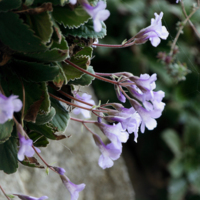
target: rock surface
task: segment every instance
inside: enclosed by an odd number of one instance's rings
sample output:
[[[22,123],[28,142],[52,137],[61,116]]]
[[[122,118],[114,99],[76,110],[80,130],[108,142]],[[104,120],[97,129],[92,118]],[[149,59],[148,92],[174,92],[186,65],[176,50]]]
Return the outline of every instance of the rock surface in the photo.
[[[86,188],[80,193],[79,200],[120,200],[125,199],[130,200],[134,200],[134,193],[124,161],[122,157],[118,160],[117,160],[112,168],[104,170],[98,166],[98,159],[100,154],[99,150],[95,144],[91,135],[81,124],[73,121],[70,121],[69,125],[65,134],[72,136],[62,141],[52,141],[45,150],[41,148],[41,155],[49,164],[61,167],[65,169],[67,175],[74,184],[86,183]],[[47,195],[52,200],[63,200],[70,199],[70,194],[62,183],[59,176],[51,171],[48,176],[45,171],[45,170],[30,168],[20,165],[17,173],[9,175],[4,174],[1,170],[0,175],[0,183],[7,193],[21,193],[37,197]],[[0,199],[5,199],[5,198],[0,191]],[[97,131],[94,126],[90,126],[96,133]]]

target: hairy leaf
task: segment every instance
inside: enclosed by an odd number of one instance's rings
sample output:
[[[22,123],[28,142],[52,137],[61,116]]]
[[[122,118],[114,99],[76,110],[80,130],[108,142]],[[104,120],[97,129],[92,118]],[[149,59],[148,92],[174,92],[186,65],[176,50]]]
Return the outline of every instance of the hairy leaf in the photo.
[[[1,0],[0,3],[0,12],[6,12],[10,10],[19,8],[21,6],[22,2],[21,0]]]
[[[90,17],[84,9],[80,6],[79,6],[72,10],[67,7],[54,7],[53,13],[52,14],[54,18],[59,24],[63,24],[65,28],[66,27],[73,28],[77,28],[84,24],[88,21]]]
[[[102,37],[106,36],[106,24],[105,26],[104,22],[100,22],[102,23],[102,28],[100,32],[96,32],[94,31],[93,22],[94,21],[90,20],[85,24],[76,29],[63,28],[61,29],[63,34],[64,35],[66,36],[71,35],[75,37],[84,38],[104,38]]]
[[[0,13],[0,25],[1,29],[0,34],[0,41],[9,47],[13,50],[21,52],[30,52],[43,51],[47,49],[45,45],[41,43],[41,41],[38,37],[34,36],[34,32],[25,24],[23,22],[16,13],[8,12],[10,13]]]

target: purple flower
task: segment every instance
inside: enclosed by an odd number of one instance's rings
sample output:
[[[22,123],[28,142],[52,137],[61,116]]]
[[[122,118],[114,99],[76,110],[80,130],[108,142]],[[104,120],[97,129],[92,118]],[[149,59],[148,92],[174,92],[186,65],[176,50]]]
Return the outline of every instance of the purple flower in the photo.
[[[101,130],[115,146],[117,148],[121,148],[121,143],[123,143],[127,142],[128,138],[129,138],[129,134],[124,130],[123,129],[121,125],[121,123],[110,125],[102,123],[95,122],[95,125],[99,127]]]
[[[77,3],[77,0],[69,0],[69,3],[73,4],[73,5]]]
[[[110,13],[108,10],[105,10],[106,6],[106,3],[102,1],[99,1],[95,7],[90,6],[89,4],[85,2],[83,3],[83,7],[86,11],[93,19],[94,28],[95,32],[100,32],[102,28],[101,20],[102,21],[104,21],[109,17]]]
[[[100,155],[98,163],[100,167],[104,169],[112,167],[114,163],[113,160],[117,160],[120,156],[122,151],[122,147],[120,148],[116,148],[114,144],[112,143],[105,145],[101,139],[98,135],[93,135],[93,137],[97,146],[98,146],[100,151],[101,151],[102,154]]]
[[[5,123],[8,119],[12,119],[13,118],[13,114],[14,112],[18,112],[20,111],[22,107],[22,103],[21,100],[17,99],[19,97],[15,95],[11,95],[10,97],[7,97],[2,94],[0,94],[0,124],[1,124]]]
[[[35,152],[33,148],[32,149],[33,141],[30,139],[26,138],[19,133],[18,132],[19,140],[20,148],[18,152],[18,158],[20,161],[24,160],[24,158],[25,156],[30,157],[32,157],[33,156]],[[39,153],[40,151],[39,149],[35,147],[36,148]]]
[[[126,102],[126,97],[123,95],[118,86],[114,85],[116,86],[114,86],[115,90],[118,100],[124,103]]]
[[[65,170],[65,169],[58,167],[54,167],[53,165],[53,167],[57,173],[58,172],[60,175],[64,175],[66,171]]]
[[[79,192],[83,190],[85,188],[85,184],[84,183],[77,185],[76,185],[69,180],[69,178],[64,175],[60,175],[62,181],[66,188],[67,188],[71,195],[71,200],[77,200],[79,196]]]
[[[179,3],[180,0],[176,0],[176,3]]]
[[[140,125],[141,121],[141,118],[134,108],[130,107],[132,108],[128,109],[123,107],[118,107],[118,112],[108,112],[108,116],[107,116],[104,118],[110,122],[112,122],[116,121],[121,123],[123,130],[127,130],[129,134],[134,132],[135,137],[134,140],[136,143],[137,141],[138,133],[138,129]]]
[[[155,82],[157,79],[157,75],[155,74],[151,75],[151,76],[147,74],[141,74],[140,77],[134,76],[128,78],[135,83],[133,83],[134,86],[134,84],[144,93],[146,93],[147,91],[147,93],[151,91],[156,88]]]
[[[159,117],[160,117],[162,111],[158,110],[154,111],[156,110],[151,110],[149,111],[142,107],[138,102],[133,99],[129,100],[132,106],[133,106],[140,116],[142,120],[141,126],[140,129],[142,133],[144,133],[145,127],[146,126],[149,130],[153,130],[157,125],[157,123],[155,119]]]
[[[13,195],[18,196],[19,199],[24,200],[44,200],[49,198],[47,196],[43,196],[39,198],[34,197],[25,195],[15,194]]]
[[[75,98],[76,98],[80,100],[85,101],[87,103],[91,103],[89,104],[95,105],[95,103],[91,98],[92,96],[85,93],[81,96],[80,96],[77,94],[75,94]],[[83,109],[76,107],[78,108],[73,109],[73,113],[76,114],[80,114],[80,113],[86,118],[90,118],[91,116],[91,112],[87,110]],[[77,101],[75,101],[75,105],[76,104],[83,107],[88,108],[92,108],[92,106],[87,105]]]
[[[154,13],[155,17],[155,19],[152,18],[151,21],[151,25],[143,29],[135,36],[136,42],[137,43],[143,43],[147,41],[149,39],[151,43],[154,47],[157,47],[161,41],[160,38],[164,39],[168,39],[167,38],[169,34],[165,26],[162,26],[162,22],[161,21],[163,16],[163,12],[161,12],[159,16],[157,13]]]

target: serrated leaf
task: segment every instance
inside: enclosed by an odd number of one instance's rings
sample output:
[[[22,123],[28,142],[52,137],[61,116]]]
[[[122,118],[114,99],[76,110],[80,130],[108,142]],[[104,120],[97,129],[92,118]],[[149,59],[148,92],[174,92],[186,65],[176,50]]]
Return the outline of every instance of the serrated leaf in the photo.
[[[82,25],[86,23],[89,19],[90,17],[86,11],[81,7],[83,6],[79,6],[72,10],[68,7],[54,7],[53,13],[52,14],[54,18],[59,24],[63,24],[65,28],[66,27],[73,28],[77,28]]]
[[[49,123],[42,125],[38,125],[31,123],[27,123],[28,128],[32,131],[40,133],[42,135],[43,135],[47,138],[54,140],[60,140],[66,138],[66,136],[62,135],[57,135],[55,134],[58,130]]]
[[[79,56],[77,57],[82,56],[87,56],[91,58],[92,58],[93,49],[90,47],[85,47],[74,55],[76,56],[74,57]]]
[[[42,115],[38,114],[36,120],[36,122],[34,122],[38,125],[42,125],[45,124],[53,119],[53,118],[56,113],[55,109],[52,107],[51,108],[51,109],[49,113],[45,115],[45,114]]]
[[[22,2],[21,0],[1,0],[0,3],[0,12],[6,12],[10,10],[19,8],[21,6]]]
[[[96,32],[94,31],[93,22],[92,20],[89,20],[87,23],[81,26],[77,29],[71,29],[65,28],[61,28],[63,35],[66,36],[71,35],[75,37],[84,38],[104,38],[102,37],[106,36],[106,24],[105,26],[104,22],[100,22],[102,23],[102,28],[100,32]]]
[[[55,48],[60,49],[66,51],[68,51],[69,47],[68,46],[67,40],[66,42],[64,35],[63,37],[62,35],[61,40],[60,42],[53,41],[53,43],[51,47],[52,49]]]
[[[56,113],[51,122],[50,123],[54,125],[57,129],[59,131],[64,132],[66,129],[70,118],[69,113],[66,109],[66,105],[65,105],[61,102],[55,99],[51,98],[51,103],[54,108],[55,108],[56,112]]]
[[[59,72],[59,67],[56,65],[47,65],[39,63],[33,62],[31,62],[15,60],[10,64],[11,69],[17,73],[15,74],[17,74],[25,80],[27,81],[36,82],[52,81],[58,74]]]
[[[8,12],[10,13],[0,13],[0,25],[1,29],[0,34],[0,38],[1,42],[9,47],[13,50],[20,52],[31,52],[44,51],[48,48],[43,44],[42,44],[40,39],[38,37],[34,36],[33,31],[25,24],[23,22],[16,13]]]
[[[170,149],[176,156],[180,156],[181,154],[181,143],[180,138],[179,138],[177,133],[173,130],[172,129],[168,129],[162,133],[162,139],[166,142]]]
[[[19,161],[24,165],[30,167],[42,168],[43,170],[44,166],[40,165],[40,164],[36,158],[34,157],[24,157],[26,158],[22,161]]]
[[[62,68],[68,81],[71,80],[78,79],[82,76],[83,72],[82,72],[70,65],[65,63],[62,63]],[[87,65],[88,59],[87,57],[72,57],[70,61],[80,67],[86,70],[87,69]]]
[[[30,132],[28,135],[31,140],[32,138],[33,144],[34,146],[39,147],[45,147],[49,144],[49,140],[48,142],[47,138],[40,134],[36,132]]]
[[[29,58],[31,62],[32,61],[37,61],[48,62],[48,63],[50,62],[63,61],[68,58],[68,50],[62,50],[57,48],[53,48],[55,49],[48,50],[44,52],[36,53],[20,54],[15,55],[17,56],[16,58],[24,59]]]
[[[43,101],[41,106],[40,109],[39,113],[41,114],[45,114],[49,113],[51,108],[49,107],[51,106],[50,97],[48,91],[47,83],[44,82],[40,84],[40,89],[41,89],[43,93],[42,93],[44,97],[44,101]]]
[[[39,37],[40,37],[41,41],[45,44],[48,42],[50,42],[51,37],[53,33],[53,30],[52,25],[53,25],[51,21],[50,16],[48,12],[44,12],[36,15],[30,15],[31,23],[30,25],[33,30],[34,30],[36,35]]]
[[[5,143],[1,144],[0,145],[0,170],[3,170],[5,173],[10,174],[16,172],[16,171],[18,167],[17,150],[17,142],[16,138],[12,137],[10,137]]]
[[[4,141],[8,140],[11,135],[12,131],[13,131],[13,127],[14,123],[13,120],[9,120],[7,121],[3,124],[0,124],[0,144],[6,142]]]
[[[74,81],[69,81],[68,84],[78,85],[85,86],[89,86],[95,78],[94,77],[87,74],[83,74],[81,77],[81,78],[73,80]],[[92,66],[89,66],[87,70],[89,72],[93,74],[95,74],[95,73]]]
[[[26,115],[31,106],[32,105],[36,102],[42,99],[43,99],[44,102],[42,102],[41,109],[40,107],[41,112],[45,113],[50,111],[49,105],[47,100],[48,98],[47,90],[46,87],[45,83],[37,84],[38,83],[28,82],[21,80],[9,70],[6,68],[4,72],[4,76],[8,79],[2,82],[3,84],[7,84],[10,91],[12,91],[13,94],[17,94],[21,100],[22,102],[23,100],[23,96],[22,83],[25,89],[25,108],[24,115]],[[45,105],[42,107],[43,103],[44,104],[45,101]]]

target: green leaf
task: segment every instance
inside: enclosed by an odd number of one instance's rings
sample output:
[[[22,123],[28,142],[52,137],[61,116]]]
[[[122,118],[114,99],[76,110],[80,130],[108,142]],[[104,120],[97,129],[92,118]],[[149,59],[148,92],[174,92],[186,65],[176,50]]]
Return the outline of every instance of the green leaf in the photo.
[[[47,83],[44,82],[40,84],[40,89],[42,90],[44,99],[43,100],[43,101],[41,105],[39,113],[41,114],[45,114],[49,113],[51,108],[49,107],[51,106],[50,97],[48,91]]]
[[[0,12],[6,12],[10,10],[19,8],[21,6],[22,2],[21,0],[1,0],[0,3]]]
[[[30,62],[24,61],[15,60],[10,64],[12,71],[14,71],[21,77],[27,81],[36,82],[51,81],[58,75],[59,71],[59,67],[56,65],[46,65],[34,62]]]
[[[53,43],[51,47],[53,49],[54,48],[63,50],[67,52],[68,52],[68,48],[69,49],[67,41],[66,42],[64,35],[63,37],[62,35],[61,40],[60,42],[53,41]]]
[[[0,13],[0,25],[1,29],[0,34],[0,38],[1,42],[8,46],[13,50],[20,52],[29,52],[44,51],[48,48],[43,44],[42,44],[40,39],[38,37],[34,36],[33,31],[25,24],[23,22],[16,13],[8,12],[10,13]]]
[[[66,105],[65,105],[61,102],[55,99],[51,98],[51,102],[53,107],[55,108],[56,112],[56,113],[51,122],[49,123],[53,124],[53,126],[57,128],[58,131],[64,132],[66,129],[70,118],[69,113],[66,109]]]
[[[170,149],[176,156],[180,156],[181,154],[181,142],[180,138],[179,138],[177,133],[173,130],[172,129],[169,129],[165,130],[162,134],[162,139],[166,142]]]
[[[49,140],[48,142],[47,138],[40,134],[36,132],[30,132],[28,135],[31,140],[33,141],[33,145],[37,147],[45,147],[49,144]]]
[[[46,114],[42,115],[38,114],[36,120],[36,122],[34,122],[38,125],[42,125],[45,124],[53,119],[53,118],[56,113],[55,109],[52,107],[49,113],[45,115]]]
[[[33,4],[34,0],[25,0],[25,1],[24,5],[29,6]]]
[[[169,184],[168,193],[169,191],[168,197],[169,195],[169,200],[182,200],[187,190],[187,183],[185,179],[184,178],[180,178],[178,179],[172,179]]]
[[[14,123],[13,120],[9,120],[7,121],[3,124],[0,124],[0,144],[6,142],[4,141],[8,140],[11,135],[12,131],[13,131],[13,127]]]
[[[77,29],[75,29],[61,28],[63,35],[67,36],[70,35],[74,36],[75,37],[84,38],[88,39],[86,38],[104,38],[102,37],[106,36],[106,24],[105,26],[104,22],[100,22],[102,23],[102,28],[100,32],[96,32],[94,31],[93,22],[92,20],[89,20],[87,23],[81,26]]]
[[[82,55],[92,58],[93,48],[89,47],[84,47],[84,48],[75,54],[75,57],[84,56]]]
[[[72,80],[80,78],[83,74],[83,72],[82,72],[70,65],[65,63],[62,63],[62,68],[64,72],[66,77],[67,77],[67,80]],[[72,57],[70,61],[73,63],[86,70],[87,68],[88,57]]]
[[[83,74],[80,79],[76,79],[72,81],[69,81],[68,84],[78,85],[85,86],[89,86],[95,78],[94,77],[87,74]],[[89,72],[93,74],[95,74],[95,73],[92,66],[89,66],[87,70]]]
[[[175,157],[170,163],[169,162],[168,169],[171,174],[173,178],[178,178],[182,176],[180,175],[182,175],[184,171],[184,167],[182,162],[182,158],[180,157]]]
[[[197,193],[200,193],[200,168],[199,168],[195,170],[194,170],[189,173],[188,174],[188,179],[190,183],[195,190],[199,192]]]
[[[52,126],[53,125],[49,123],[42,125],[37,125],[29,122],[26,124],[28,128],[32,131],[39,133],[47,138],[54,140],[60,140],[66,138],[66,136],[62,135],[55,135],[55,132],[57,132],[57,129],[56,128]]]
[[[51,21],[50,16],[48,12],[44,12],[39,14],[34,15],[30,15],[31,23],[31,27],[35,32],[36,35],[40,37],[41,41],[45,44],[49,42],[50,42],[51,37],[53,33],[53,29],[52,27],[53,23]]]
[[[16,138],[12,137],[10,137],[5,143],[1,144],[0,145],[0,170],[3,170],[5,173],[10,174],[16,172],[16,171],[18,167],[17,150],[17,142]]]
[[[24,59],[29,58],[31,62],[32,61],[37,61],[48,62],[63,61],[68,58],[68,50],[62,50],[57,48],[53,48],[53,49],[45,51],[45,52],[34,53],[20,54],[16,54],[15,57],[17,58]]]
[[[77,28],[84,24],[88,21],[90,17],[87,13],[82,7],[83,6],[79,6],[72,10],[68,7],[54,7],[53,12],[52,14],[54,18],[59,24],[63,24],[65,28],[66,27],[73,28]]]

